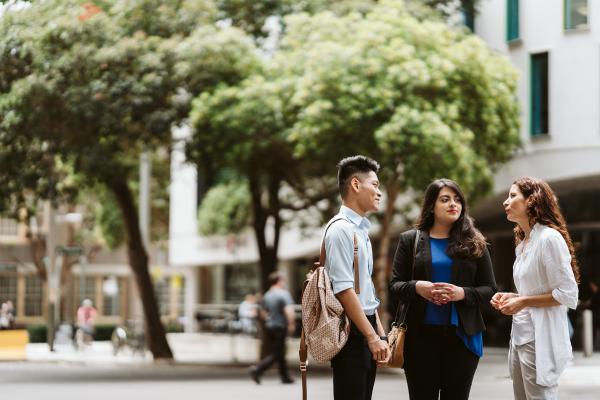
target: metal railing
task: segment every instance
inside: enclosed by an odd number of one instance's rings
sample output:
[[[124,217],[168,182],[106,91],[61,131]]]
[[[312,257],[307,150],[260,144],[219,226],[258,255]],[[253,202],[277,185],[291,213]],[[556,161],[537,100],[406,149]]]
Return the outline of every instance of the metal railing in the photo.
[[[245,322],[240,320],[238,313],[239,304],[198,304],[195,306],[194,317],[199,325],[199,330],[203,332],[228,333],[232,334],[245,333],[255,335],[257,330],[255,321],[254,327],[249,329]],[[296,315],[297,329],[300,325],[301,317],[301,306],[295,303],[294,309]]]

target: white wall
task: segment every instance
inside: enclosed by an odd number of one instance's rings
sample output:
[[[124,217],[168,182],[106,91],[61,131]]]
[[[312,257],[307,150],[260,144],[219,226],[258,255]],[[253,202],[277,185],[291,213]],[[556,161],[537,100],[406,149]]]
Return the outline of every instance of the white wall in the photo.
[[[185,245],[188,240],[197,236],[197,175],[195,167],[185,163],[184,144],[184,140],[189,137],[190,132],[188,127],[174,129],[173,134],[174,145],[172,153],[171,166],[170,203],[169,236],[169,265],[176,265],[182,263],[182,257],[185,258],[186,251],[180,247]]]
[[[506,45],[506,0],[482,0],[479,14],[476,20],[475,32],[492,48],[507,56],[520,73],[518,95],[521,108],[521,135],[523,147],[516,157],[499,171],[495,180],[495,192],[504,191],[517,176],[532,175],[549,181],[600,174],[600,53],[600,1],[589,0],[589,28],[581,31],[563,31],[563,0],[520,0],[520,43]],[[530,134],[529,102],[530,84],[530,54],[549,51],[549,136],[532,138]]]

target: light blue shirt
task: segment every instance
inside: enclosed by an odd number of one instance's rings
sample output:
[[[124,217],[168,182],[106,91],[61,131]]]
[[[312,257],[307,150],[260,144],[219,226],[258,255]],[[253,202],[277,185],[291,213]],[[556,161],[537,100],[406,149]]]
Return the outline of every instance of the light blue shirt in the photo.
[[[358,244],[358,251],[360,294],[357,295],[366,315],[374,315],[380,303],[375,294],[375,289],[371,277],[373,269],[373,253],[368,233],[370,222],[348,207],[342,206],[339,213],[328,222],[327,226],[337,219],[343,218],[345,220],[335,222],[327,231],[325,239],[326,257],[325,266],[330,278],[335,294],[354,287],[353,257],[354,241],[353,236],[356,232]]]

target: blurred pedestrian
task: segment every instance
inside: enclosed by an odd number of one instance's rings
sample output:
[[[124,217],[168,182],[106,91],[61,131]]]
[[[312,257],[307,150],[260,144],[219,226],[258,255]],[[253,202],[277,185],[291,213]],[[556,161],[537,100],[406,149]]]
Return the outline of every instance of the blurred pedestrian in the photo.
[[[15,322],[15,309],[12,301],[10,299],[6,301],[7,307],[7,312],[9,327],[10,329],[14,328]]]
[[[465,198],[457,183],[448,179],[437,179],[427,187],[417,227],[401,234],[394,259],[390,291],[393,298],[409,304],[406,322],[408,326],[404,352],[405,360],[404,366],[410,399],[416,400],[451,399],[468,399],[474,375],[483,352],[482,333],[485,329],[481,308],[486,306],[497,290],[490,257],[484,237],[474,226],[468,212]]]
[[[295,318],[294,303],[290,294],[286,289],[286,282],[284,276],[279,272],[273,272],[268,276],[270,288],[263,297],[260,310],[259,310],[265,322],[265,344],[267,348],[271,349],[271,353],[264,358],[255,366],[250,369],[250,375],[255,382],[259,385],[262,374],[275,363],[277,363],[281,382],[286,384],[295,382],[290,377],[286,361],[286,337],[295,331]]]
[[[97,315],[97,311],[94,307],[91,299],[84,299],[81,305],[77,311],[77,320],[78,330],[81,332],[78,338],[79,342],[90,343],[93,339],[95,328],[95,324]]]
[[[516,180],[510,188],[508,197],[503,204],[508,220],[515,223],[516,259],[513,268],[513,276],[517,293],[499,292],[492,298],[491,305],[505,315],[512,315],[512,327],[509,354],[509,364],[515,399],[557,399],[558,379],[573,356],[569,335],[567,308],[576,309],[578,301],[578,286],[579,272],[572,242],[554,193],[546,182],[531,177],[524,177]]]
[[[240,304],[238,308],[238,315],[241,326],[242,332],[253,336],[256,332],[256,320],[258,312],[258,306],[256,298],[253,294],[247,294],[244,299]]]
[[[14,310],[12,304],[13,303],[9,300],[1,304],[0,309],[0,329],[11,329],[14,325]]]

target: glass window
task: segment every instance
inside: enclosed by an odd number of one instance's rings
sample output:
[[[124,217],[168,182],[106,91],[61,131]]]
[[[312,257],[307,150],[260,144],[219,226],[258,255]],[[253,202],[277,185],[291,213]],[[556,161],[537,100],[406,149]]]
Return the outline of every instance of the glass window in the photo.
[[[169,316],[169,310],[170,302],[169,304],[170,294],[170,278],[163,277],[154,283],[155,293],[157,300],[159,308],[160,315],[165,316]]]
[[[474,8],[470,8],[468,7],[462,9],[462,13],[463,23],[471,32],[475,32],[475,13]]]
[[[175,301],[177,309],[176,314],[180,317],[184,315],[185,305],[185,280],[182,276],[178,275],[171,276],[171,282],[172,292],[175,297],[174,301]]]
[[[85,277],[83,280],[78,277],[75,278],[76,286],[75,296],[76,300],[76,310],[81,304],[84,299],[89,299],[93,301],[95,307],[97,307],[96,300],[96,277]]]
[[[3,303],[9,301],[13,302],[14,311],[18,310],[17,309],[17,276],[0,276],[0,303]]]
[[[510,42],[519,39],[519,0],[507,0],[507,25],[506,38],[507,42]]]
[[[227,265],[225,268],[225,300],[228,302],[232,302],[237,303],[242,301],[247,294],[258,292],[260,286],[259,281],[259,274],[257,265],[253,264],[244,264],[242,265]]]
[[[16,220],[12,219],[4,218],[0,218],[0,236],[18,236],[19,230],[18,222]]]
[[[549,74],[548,53],[540,53],[531,56],[531,93],[530,97],[531,107],[531,135],[535,136],[549,133],[549,97],[548,80]]]
[[[588,26],[588,0],[564,0],[564,28],[568,30],[584,28]]]
[[[108,277],[103,280],[103,306],[102,315],[111,316],[119,316],[121,309],[120,299],[123,291],[123,283],[121,278]]]
[[[25,279],[25,309],[24,311],[26,316],[41,316],[43,313],[42,306],[43,308],[43,281],[37,276],[27,276]]]

